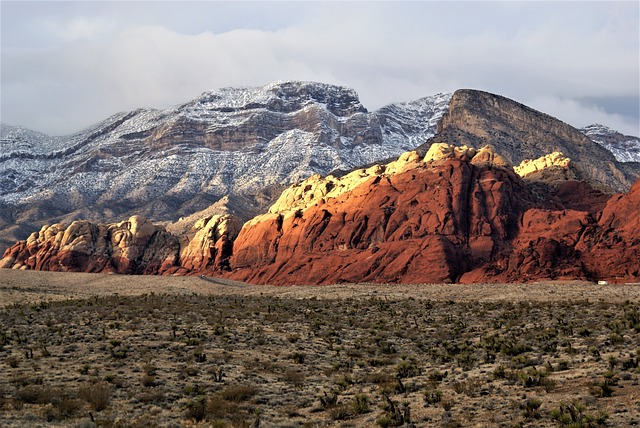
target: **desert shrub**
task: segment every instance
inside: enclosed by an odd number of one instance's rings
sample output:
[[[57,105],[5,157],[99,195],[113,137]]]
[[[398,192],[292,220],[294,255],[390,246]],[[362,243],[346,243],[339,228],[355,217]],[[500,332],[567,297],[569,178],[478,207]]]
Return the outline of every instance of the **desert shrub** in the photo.
[[[354,384],[354,379],[347,373],[343,373],[345,374],[340,375],[336,381],[336,385],[343,390]]]
[[[323,409],[331,408],[337,404],[338,394],[334,391],[332,391],[330,395],[329,393],[328,395],[326,391],[323,392],[323,397],[320,397],[320,402]]]
[[[6,359],[7,364],[12,368],[17,368],[19,365],[20,359],[17,355],[13,354],[10,354]]]
[[[547,371],[539,370],[533,367],[529,367],[527,370],[523,370],[518,372],[518,377],[522,386],[526,387],[526,388],[539,386],[543,384],[545,379],[547,375]]]
[[[519,406],[522,411],[523,416],[527,419],[537,419],[541,417],[540,410],[539,410],[542,404],[542,401],[536,398],[529,398]]]
[[[511,338],[506,340],[501,344],[500,348],[500,352],[508,356],[517,356],[526,352],[531,351],[531,347],[528,345],[513,338]]]
[[[605,425],[608,418],[608,414],[604,412],[599,412],[595,415],[586,413],[586,406],[581,402],[577,401],[570,404],[562,404],[558,407],[551,410],[549,416],[557,422],[560,427],[583,428],[592,428]]]
[[[182,373],[183,373],[186,375],[191,377],[196,376],[199,374],[199,370],[197,367],[193,366],[187,366],[182,369]]]
[[[224,389],[220,392],[220,396],[225,400],[237,403],[243,402],[248,400],[255,395],[257,391],[255,387],[250,385],[229,385]]]
[[[295,352],[291,354],[290,357],[293,361],[299,364],[304,364],[305,360],[305,354],[301,352]]]
[[[470,397],[474,397],[478,396],[481,390],[483,382],[478,378],[471,378],[466,380],[452,383],[452,387],[455,392],[459,394],[464,394]]]
[[[426,404],[431,405],[439,403],[442,401],[442,392],[439,388],[434,390],[428,390],[424,392],[424,396],[425,402]]]
[[[157,367],[154,365],[150,364],[146,364],[142,367],[144,372],[144,373],[149,376],[155,376],[157,373]]]
[[[284,374],[284,379],[288,382],[292,384],[295,388],[300,389],[303,387],[306,376],[303,372],[293,369],[287,369]]]
[[[54,391],[47,387],[40,385],[27,385],[15,392],[15,399],[21,402],[31,404],[45,404],[50,403],[54,395]]]
[[[48,422],[61,421],[76,416],[82,409],[83,405],[81,400],[69,396],[63,393],[62,395],[58,396],[43,408],[43,416]]]
[[[90,404],[91,407],[96,411],[102,411],[107,407],[110,401],[112,390],[111,385],[106,382],[100,382],[87,384],[78,389],[78,397]]]
[[[411,422],[409,405],[406,403],[403,404],[402,408],[393,401],[388,396],[384,395],[385,402],[384,413],[378,417],[376,421],[379,426],[383,428],[388,427],[395,427],[402,426]]]
[[[156,377],[152,375],[144,374],[146,375],[143,375],[141,382],[143,386],[148,387],[152,387],[156,386]]]
[[[196,384],[189,384],[184,387],[183,391],[185,395],[192,396],[204,395],[206,391],[205,392],[205,388],[200,385]]]
[[[440,371],[436,369],[429,372],[428,375],[429,380],[433,382],[440,382],[444,380],[448,375],[448,370],[443,373]]]
[[[165,391],[159,388],[154,388],[138,395],[137,398],[141,403],[154,403],[156,404],[164,402],[166,400]]]
[[[415,361],[409,359],[405,359],[400,362],[396,367],[396,375],[400,378],[406,378],[416,376],[420,374],[420,371],[415,362]]]
[[[353,413],[357,415],[362,414],[369,412],[369,407],[370,399],[368,395],[363,393],[358,393],[360,394],[356,394],[352,403],[352,407]]]
[[[189,400],[186,404],[186,417],[189,419],[193,419],[198,422],[204,420],[207,414],[207,400],[205,396],[201,395],[192,400]]]
[[[207,400],[206,407],[206,414],[209,418],[221,420],[238,414],[238,404],[226,400],[219,394],[214,394]]]
[[[329,414],[332,420],[344,420],[349,418],[353,416],[352,412],[352,408],[349,404],[343,403],[345,404],[339,404],[334,406],[329,409]]]

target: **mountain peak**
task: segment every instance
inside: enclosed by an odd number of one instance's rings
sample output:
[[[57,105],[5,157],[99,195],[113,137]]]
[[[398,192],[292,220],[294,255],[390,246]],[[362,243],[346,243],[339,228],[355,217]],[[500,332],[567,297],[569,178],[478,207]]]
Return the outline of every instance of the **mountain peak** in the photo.
[[[260,109],[284,113],[290,113],[301,109],[311,104],[324,105],[328,111],[337,116],[350,116],[356,113],[368,113],[361,103],[355,90],[342,86],[315,82],[299,81],[276,81],[260,87],[228,87],[206,92],[194,100],[181,107],[193,112],[205,110],[227,112],[242,111]]]

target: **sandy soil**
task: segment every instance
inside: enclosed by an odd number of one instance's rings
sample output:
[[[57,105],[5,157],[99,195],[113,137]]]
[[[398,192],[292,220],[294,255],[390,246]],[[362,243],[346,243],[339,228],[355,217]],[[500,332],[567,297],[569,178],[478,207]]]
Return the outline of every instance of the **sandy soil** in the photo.
[[[377,296],[392,299],[413,298],[417,299],[467,301],[510,301],[514,302],[529,301],[542,302],[559,300],[618,303],[627,301],[640,302],[640,285],[611,285],[599,286],[592,283],[578,281],[564,282],[560,281],[523,284],[485,284],[463,285],[437,284],[402,285],[346,284],[323,286],[299,286],[287,287],[261,286],[232,282],[228,284],[216,283],[197,277],[129,276],[121,275],[24,271],[0,269],[0,306],[16,303],[34,303],[48,300],[52,301],[110,295],[132,296],[151,293],[218,295],[259,295],[298,298],[351,298]]]

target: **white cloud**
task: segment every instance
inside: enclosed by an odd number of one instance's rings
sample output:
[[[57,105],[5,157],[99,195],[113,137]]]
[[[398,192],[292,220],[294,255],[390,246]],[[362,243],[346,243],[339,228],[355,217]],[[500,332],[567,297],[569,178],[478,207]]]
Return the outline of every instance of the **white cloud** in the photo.
[[[116,27],[115,23],[107,19],[99,18],[76,17],[67,21],[62,21],[48,20],[44,21],[43,26],[50,32],[51,36],[60,39],[65,42],[73,42],[81,40],[91,40],[107,34],[111,32]]]

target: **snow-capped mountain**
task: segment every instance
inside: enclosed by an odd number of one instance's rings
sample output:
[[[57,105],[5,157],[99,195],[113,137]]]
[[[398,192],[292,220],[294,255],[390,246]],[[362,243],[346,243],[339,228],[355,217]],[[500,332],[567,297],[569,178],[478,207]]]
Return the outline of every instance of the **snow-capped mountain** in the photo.
[[[600,124],[593,124],[580,129],[583,133],[593,141],[610,150],[619,162],[640,162],[640,138],[631,136],[624,135],[612,129]]]
[[[83,210],[81,216],[103,221],[134,213],[146,215],[157,221],[172,220],[208,206],[225,195],[252,195],[269,186],[291,184],[316,173],[325,174],[335,170],[346,170],[396,156],[421,144],[434,135],[437,122],[447,108],[451,94],[442,94],[406,103],[394,104],[369,113],[352,89],[320,83],[302,82],[278,82],[257,88],[226,88],[205,93],[190,102],[165,110],[143,109],[117,114],[85,130],[66,137],[52,137],[19,127],[2,126],[0,138],[0,205],[5,225],[18,221],[36,222]]]

